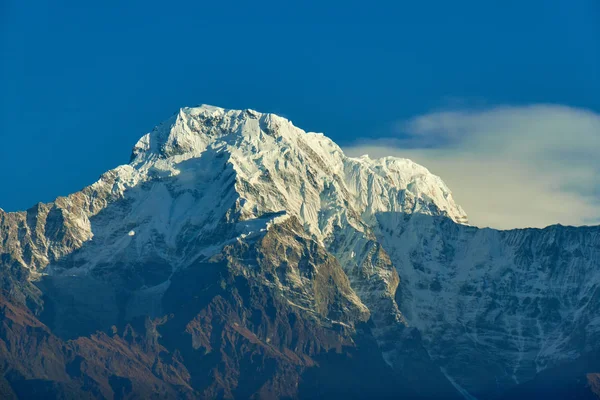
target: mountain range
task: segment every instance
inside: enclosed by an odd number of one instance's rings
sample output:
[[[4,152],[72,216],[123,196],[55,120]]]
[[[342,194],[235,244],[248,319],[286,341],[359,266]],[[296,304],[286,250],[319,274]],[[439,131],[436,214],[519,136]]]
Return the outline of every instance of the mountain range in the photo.
[[[145,135],[134,146],[130,162],[103,174],[98,181],[78,192],[18,213],[0,212],[0,388],[1,398],[185,398],[445,398],[452,399],[551,398],[599,398],[600,386],[600,227],[568,227],[556,225],[541,229],[498,230],[469,226],[467,216],[442,180],[409,159],[349,157],[325,135],[303,131],[284,118],[251,110],[230,110],[205,105],[182,109]]]

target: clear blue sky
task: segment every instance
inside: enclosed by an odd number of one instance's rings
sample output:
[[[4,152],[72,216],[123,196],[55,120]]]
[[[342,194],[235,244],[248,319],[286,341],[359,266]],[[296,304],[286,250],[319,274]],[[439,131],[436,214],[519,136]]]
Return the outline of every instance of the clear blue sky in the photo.
[[[596,0],[459,1],[329,2],[306,2],[294,8],[286,1],[260,2],[75,1],[71,2],[0,0],[0,207],[10,212],[75,191],[96,180],[102,172],[128,161],[131,147],[139,137],[180,107],[205,103],[231,108],[250,108],[282,114],[304,129],[323,132],[342,145],[360,137],[376,137],[394,121],[430,111],[455,100],[496,104],[558,103],[600,112],[600,3]]]

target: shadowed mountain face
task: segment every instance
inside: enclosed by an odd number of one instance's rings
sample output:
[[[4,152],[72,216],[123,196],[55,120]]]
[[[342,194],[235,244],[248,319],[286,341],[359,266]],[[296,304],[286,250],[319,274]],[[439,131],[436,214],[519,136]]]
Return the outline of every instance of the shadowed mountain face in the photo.
[[[415,215],[382,214],[378,216],[380,223],[379,239],[397,268],[402,280],[397,292],[396,299],[408,323],[422,331],[424,345],[433,359],[454,381],[477,397],[494,396],[509,388],[532,380],[542,371],[585,357],[597,349],[600,338],[600,293],[598,289],[600,274],[600,227],[571,227],[553,226],[543,229],[500,231],[458,225],[444,218]]]
[[[508,231],[482,230],[465,225],[467,217],[441,179],[406,159],[349,158],[324,135],[304,132],[278,116],[204,106],[184,109],[143,137],[135,146],[130,164],[113,169],[82,191],[21,213],[0,213],[0,393],[7,398],[307,398],[339,396],[346,398],[498,398],[547,391],[595,395],[598,385],[593,362],[599,331],[600,228],[554,228]],[[544,385],[563,365],[578,365],[577,372],[551,386]]]
[[[126,288],[113,288],[115,304],[106,306],[116,310],[115,325],[86,337],[74,338],[102,325],[95,317],[99,306],[88,314],[84,311],[97,293],[84,294],[80,287],[95,289],[87,281],[78,280],[75,288],[57,285],[50,289],[45,278],[39,283],[47,294],[44,298],[46,308],[40,317],[51,327],[43,324],[18,301],[4,300],[0,339],[5,345],[4,389],[6,394],[24,398],[68,397],[117,398],[226,398],[271,397],[312,398],[319,396],[362,397],[368,393],[384,398],[396,396],[399,391],[412,398],[428,398],[439,395],[453,399],[453,388],[430,360],[417,338],[405,338],[404,358],[419,374],[395,371],[385,362],[373,334],[368,309],[359,306],[340,264],[321,247],[300,233],[302,229],[293,219],[272,229],[257,242],[251,244],[242,241],[225,247],[220,253],[194,262],[172,275],[161,300],[162,318],[136,317],[127,320],[118,312],[126,306]],[[296,280],[306,280],[301,292],[292,286]],[[58,320],[61,329],[51,329]],[[62,338],[52,334],[53,330],[61,332]],[[107,284],[102,290],[111,290]],[[386,376],[386,385],[380,382]],[[53,311],[65,307],[60,313]]]

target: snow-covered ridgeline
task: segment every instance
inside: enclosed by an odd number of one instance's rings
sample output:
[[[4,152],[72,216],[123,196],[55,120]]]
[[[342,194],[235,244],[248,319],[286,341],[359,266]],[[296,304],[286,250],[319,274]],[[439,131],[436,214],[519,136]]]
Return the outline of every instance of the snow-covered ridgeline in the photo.
[[[332,221],[321,214],[328,208],[350,208],[360,214],[362,218],[372,218],[376,213],[389,211],[418,212],[434,215],[445,215],[460,223],[466,223],[466,213],[453,201],[450,191],[440,178],[410,160],[391,157],[373,160],[365,156],[358,158],[346,157],[338,146],[322,134],[304,132],[289,121],[273,114],[263,114],[250,110],[230,110],[209,106],[201,106],[194,108],[184,108],[176,115],[145,136],[136,144],[131,165],[140,175],[146,178],[153,173],[160,176],[174,176],[185,170],[185,161],[200,157],[208,149],[223,156],[236,173],[236,190],[244,200],[243,211],[244,218],[252,218],[264,213],[284,210],[299,216],[311,232],[322,237],[329,233]],[[125,180],[130,179],[128,170],[124,168]]]
[[[163,236],[166,246],[163,253],[175,252],[180,234],[192,230],[196,235],[213,230],[226,215],[230,221],[255,219],[267,214],[284,212],[298,217],[308,231],[319,241],[327,240],[337,228],[348,224],[361,233],[374,223],[376,213],[391,211],[447,216],[460,223],[467,222],[465,213],[453,200],[449,190],[439,177],[432,175],[424,168],[407,159],[387,158],[372,160],[366,156],[359,158],[346,157],[338,146],[322,134],[304,132],[289,121],[273,114],[263,114],[250,110],[230,110],[209,106],[184,108],[140,139],[134,148],[131,162],[104,173],[99,181],[79,192],[57,200],[46,208],[57,208],[70,227],[74,248],[92,239],[103,244],[106,253],[115,255],[135,241],[138,254],[143,254],[145,245],[157,234]],[[39,260],[25,265],[39,268],[73,250],[49,238],[33,249]],[[94,218],[98,214],[114,214],[117,210],[108,206],[123,198],[127,207],[118,209],[118,219]],[[162,254],[174,262],[179,262],[172,254]],[[125,235],[132,230],[136,232],[135,238]]]

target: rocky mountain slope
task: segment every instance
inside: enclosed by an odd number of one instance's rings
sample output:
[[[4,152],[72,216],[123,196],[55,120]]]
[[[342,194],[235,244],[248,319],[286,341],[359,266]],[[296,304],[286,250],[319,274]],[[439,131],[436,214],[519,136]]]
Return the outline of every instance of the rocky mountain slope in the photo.
[[[583,357],[598,349],[600,326],[600,227],[575,227],[552,226],[545,229],[533,229],[501,231],[458,225],[442,218],[417,215],[410,217],[384,214],[380,216],[380,240],[403,279],[397,293],[396,299],[408,323],[422,331],[425,346],[436,363],[461,386],[475,396],[483,396],[492,388],[506,388],[532,380],[540,371]]]
[[[442,180],[408,159],[347,158],[336,144],[321,134],[306,133],[277,115],[202,106],[183,109],[137,142],[130,163],[103,174],[99,181],[79,192],[16,214],[0,211],[0,261],[3,296],[0,337],[2,359],[0,389],[11,396],[118,398],[147,398],[151,386],[157,398],[297,398],[338,395],[347,397],[492,398],[535,378],[538,373],[597,350],[600,229],[553,227],[542,230],[495,231],[474,229]]]

